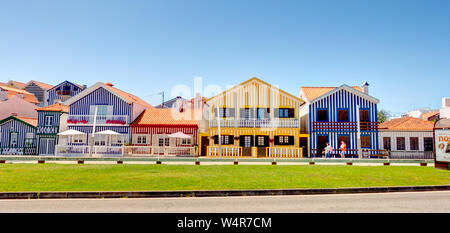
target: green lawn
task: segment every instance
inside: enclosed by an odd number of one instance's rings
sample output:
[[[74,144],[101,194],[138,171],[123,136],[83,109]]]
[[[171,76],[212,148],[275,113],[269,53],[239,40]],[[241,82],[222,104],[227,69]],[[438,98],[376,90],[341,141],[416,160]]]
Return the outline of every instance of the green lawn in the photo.
[[[130,191],[169,190],[203,190],[226,189],[270,189],[293,188],[323,188],[346,187],[397,186],[420,185],[450,185],[450,172],[427,167],[393,166],[386,167],[380,166],[373,167],[353,166],[333,166],[329,165],[323,166],[318,165],[310,166],[295,165],[291,166],[251,165],[218,165],[214,166],[172,165],[94,165],[87,164],[81,165],[54,164],[0,164],[0,192],[23,191]]]

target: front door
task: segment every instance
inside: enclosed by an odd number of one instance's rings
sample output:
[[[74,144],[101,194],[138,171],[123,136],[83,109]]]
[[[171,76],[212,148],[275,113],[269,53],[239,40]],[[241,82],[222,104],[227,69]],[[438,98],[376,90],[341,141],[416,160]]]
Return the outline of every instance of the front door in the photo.
[[[269,145],[269,136],[265,136],[257,135],[255,141],[257,149],[257,157],[266,157],[266,149]]]
[[[240,145],[242,148],[242,156],[252,156],[253,137],[254,136],[248,135],[241,135],[239,141],[240,139]]]
[[[322,154],[322,152],[326,146],[326,144],[328,141],[328,136],[324,135],[320,135],[322,136],[317,136],[317,148],[316,155],[321,156]]]
[[[39,144],[39,154],[42,155],[54,155],[55,151],[55,147],[56,143],[54,142],[57,141],[53,138],[41,138]]]
[[[308,144],[308,138],[306,137],[300,137],[299,140],[299,144],[302,149],[303,157],[308,157],[308,149],[309,151]]]
[[[209,141],[208,136],[202,136],[201,139],[201,156],[206,156],[207,154],[207,148],[209,145]]]

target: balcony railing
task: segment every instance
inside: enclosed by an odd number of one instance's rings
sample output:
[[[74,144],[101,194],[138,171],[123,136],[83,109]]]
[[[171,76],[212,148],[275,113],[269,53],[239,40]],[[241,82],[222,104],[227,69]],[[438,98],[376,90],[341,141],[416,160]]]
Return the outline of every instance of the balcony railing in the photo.
[[[300,124],[298,119],[220,119],[220,127],[227,128],[236,128],[240,127],[247,128],[299,128]],[[210,127],[218,127],[218,122],[218,120],[210,120]]]
[[[99,125],[125,125],[129,124],[129,117],[126,115],[97,115],[96,120],[96,124]],[[94,115],[70,115],[67,121],[68,125],[92,125],[94,122]]]
[[[312,130],[318,131],[335,130],[349,130],[349,131],[353,130],[357,130],[358,124],[357,122],[313,122],[312,125]],[[365,131],[369,131],[378,130],[378,122],[360,122],[360,130]]]
[[[37,134],[55,134],[59,133],[59,126],[38,126],[37,129]]]

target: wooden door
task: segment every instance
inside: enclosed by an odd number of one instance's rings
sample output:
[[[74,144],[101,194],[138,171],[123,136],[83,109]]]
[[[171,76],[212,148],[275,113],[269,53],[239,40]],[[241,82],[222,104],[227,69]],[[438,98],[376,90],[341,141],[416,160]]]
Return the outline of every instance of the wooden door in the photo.
[[[209,141],[208,136],[202,136],[201,139],[201,156],[206,156],[207,154],[207,148],[209,145]]]

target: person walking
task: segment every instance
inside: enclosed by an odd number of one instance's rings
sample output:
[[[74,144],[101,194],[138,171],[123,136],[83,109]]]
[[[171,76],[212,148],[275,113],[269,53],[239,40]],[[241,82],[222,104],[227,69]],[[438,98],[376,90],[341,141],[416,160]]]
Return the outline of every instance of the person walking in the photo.
[[[340,150],[340,154],[341,158],[345,158],[346,147],[346,143],[343,141],[341,141]]]
[[[326,146],[324,149],[325,154],[325,158],[331,158],[331,153],[333,149],[332,148],[331,146],[327,141]]]

